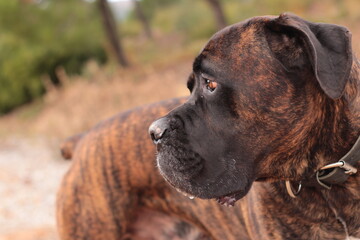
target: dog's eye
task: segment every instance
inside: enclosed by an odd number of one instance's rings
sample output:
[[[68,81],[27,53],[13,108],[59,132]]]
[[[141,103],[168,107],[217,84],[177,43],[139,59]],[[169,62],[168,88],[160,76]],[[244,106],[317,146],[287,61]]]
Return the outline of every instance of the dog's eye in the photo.
[[[207,79],[205,79],[206,84],[206,88],[210,91],[212,92],[216,89],[217,85],[217,82]]]

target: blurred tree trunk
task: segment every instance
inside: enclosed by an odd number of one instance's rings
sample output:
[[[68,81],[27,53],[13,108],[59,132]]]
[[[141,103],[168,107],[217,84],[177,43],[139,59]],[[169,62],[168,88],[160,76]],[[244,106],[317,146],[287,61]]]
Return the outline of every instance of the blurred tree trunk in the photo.
[[[152,32],[150,26],[149,21],[145,15],[143,11],[140,3],[139,0],[132,0],[134,5],[135,11],[135,12],[143,27],[145,34],[148,39],[152,39]]]
[[[217,26],[219,30],[225,27],[227,24],[224,12],[223,11],[221,4],[219,0],[206,0],[210,6],[211,7],[216,19],[217,25]]]
[[[118,62],[121,66],[126,67],[129,65],[127,58],[125,56],[123,48],[121,42],[121,37],[119,37],[119,34],[117,30],[117,26],[114,17],[108,4],[107,0],[97,0],[98,7],[100,11],[104,26],[106,34],[110,44],[113,49],[115,57]]]

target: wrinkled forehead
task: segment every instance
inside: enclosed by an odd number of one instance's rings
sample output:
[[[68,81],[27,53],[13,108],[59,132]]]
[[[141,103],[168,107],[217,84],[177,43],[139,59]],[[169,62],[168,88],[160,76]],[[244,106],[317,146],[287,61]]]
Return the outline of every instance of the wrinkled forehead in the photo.
[[[228,60],[235,64],[234,60],[239,59],[243,59],[246,54],[252,55],[250,54],[259,50],[263,44],[264,39],[261,36],[265,23],[270,21],[276,17],[274,16],[264,16],[260,17],[254,17],[227,27],[214,34],[207,43],[195,60],[193,66],[193,71],[198,72],[201,67],[211,64],[211,62],[221,63],[226,63]],[[243,56],[242,58],[238,58],[239,54]]]

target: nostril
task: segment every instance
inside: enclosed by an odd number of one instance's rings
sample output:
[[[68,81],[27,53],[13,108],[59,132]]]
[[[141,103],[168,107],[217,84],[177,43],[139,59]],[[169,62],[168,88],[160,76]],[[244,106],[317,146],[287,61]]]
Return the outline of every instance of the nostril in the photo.
[[[155,144],[157,144],[159,141],[163,136],[166,131],[166,128],[163,132],[160,128],[158,128],[154,131],[156,132],[151,132],[150,134],[152,139]]]
[[[151,132],[150,135],[153,142],[157,141],[156,140],[155,134]]]
[[[161,119],[156,121],[149,127],[149,133],[152,140],[155,144],[158,144],[164,135],[167,130],[167,121],[163,120],[165,119]]]
[[[163,136],[166,131],[166,130],[167,129],[163,130],[159,128],[155,128],[154,130],[150,130],[150,135],[152,140],[155,144],[159,143],[159,141]]]

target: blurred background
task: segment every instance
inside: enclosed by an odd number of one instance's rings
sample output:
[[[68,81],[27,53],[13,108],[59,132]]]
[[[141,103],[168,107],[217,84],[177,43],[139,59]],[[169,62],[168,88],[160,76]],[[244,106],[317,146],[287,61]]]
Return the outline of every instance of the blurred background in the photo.
[[[277,15],[282,12],[293,12],[308,20],[340,24],[348,27],[353,32],[353,47],[357,53],[360,49],[360,0],[305,0],[301,1],[277,0],[110,0],[0,0],[0,240],[53,240],[58,239],[55,227],[55,195],[62,176],[70,163],[61,159],[58,146],[64,138],[86,130],[98,122],[126,109],[142,104],[188,94],[185,84],[194,58],[213,33],[227,25],[258,15]]]

